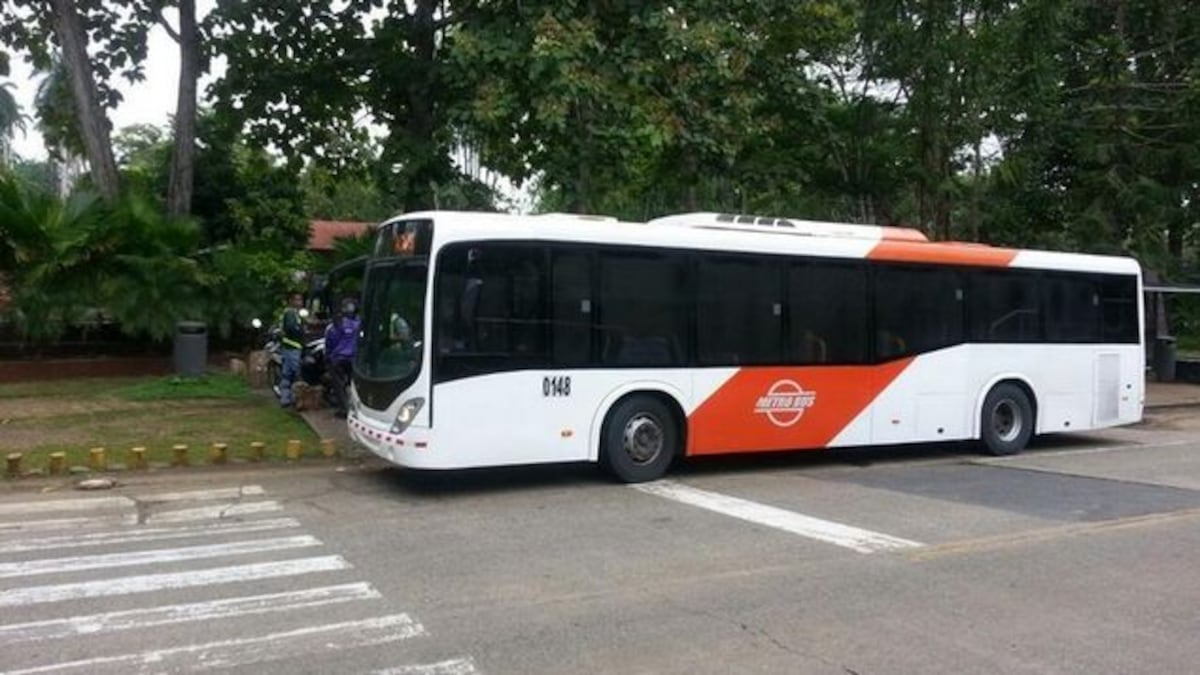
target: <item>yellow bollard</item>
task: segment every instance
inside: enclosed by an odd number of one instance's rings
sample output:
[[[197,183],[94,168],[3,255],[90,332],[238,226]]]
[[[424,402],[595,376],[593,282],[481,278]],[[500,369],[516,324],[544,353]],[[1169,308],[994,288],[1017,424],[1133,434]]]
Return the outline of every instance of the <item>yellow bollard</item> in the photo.
[[[7,455],[7,466],[6,473],[11,478],[15,478],[19,477],[21,473],[20,468],[20,464],[23,456],[22,453],[15,452]]]
[[[287,442],[286,455],[288,460],[299,460],[301,453],[301,442],[298,440],[290,440]]]
[[[323,439],[321,442],[321,450],[324,457],[331,458],[335,456],[336,452],[336,448],[333,439]]]
[[[188,446],[183,444],[173,445],[173,466],[186,466],[189,464],[188,455]]]
[[[94,471],[102,472],[106,470],[107,466],[106,462],[105,451],[104,447],[98,447],[90,449],[89,467]]]
[[[50,475],[59,475],[65,472],[65,452],[54,452],[50,454],[49,469]]]
[[[256,441],[250,444],[251,455],[250,460],[256,462],[260,462],[264,460],[265,456],[265,443]]]
[[[129,454],[129,460],[128,465],[131,470],[142,470],[147,468],[145,457],[146,447],[137,446],[130,449]]]
[[[211,463],[216,464],[224,464],[227,460],[227,445],[224,443],[213,443],[210,456]]]

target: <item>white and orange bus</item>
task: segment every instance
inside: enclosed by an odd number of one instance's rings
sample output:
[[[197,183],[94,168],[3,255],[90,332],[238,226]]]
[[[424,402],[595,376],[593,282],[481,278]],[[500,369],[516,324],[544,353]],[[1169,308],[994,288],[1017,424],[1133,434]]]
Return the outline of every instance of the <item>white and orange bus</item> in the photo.
[[[977,439],[993,454],[1019,453],[1034,434],[1094,429],[1137,422],[1142,416],[1144,381],[1141,275],[1134,259],[929,242],[916,230],[709,213],[681,214],[641,224],[566,215],[521,216],[437,211],[405,215],[382,223],[365,275],[362,330],[348,425],[355,441],[401,467],[440,469],[576,461],[600,462],[622,481],[656,480],[677,458],[701,455]]]

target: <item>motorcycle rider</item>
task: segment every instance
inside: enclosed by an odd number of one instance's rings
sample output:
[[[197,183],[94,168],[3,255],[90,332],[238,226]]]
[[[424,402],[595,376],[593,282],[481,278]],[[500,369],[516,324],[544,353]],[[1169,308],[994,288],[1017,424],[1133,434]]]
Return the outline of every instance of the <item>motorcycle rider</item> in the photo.
[[[347,393],[352,371],[352,365],[356,354],[360,323],[357,314],[357,302],[351,298],[345,298],[342,303],[341,310],[326,329],[324,349],[328,365],[332,388],[331,398],[335,408],[334,415],[340,418],[346,418],[348,411]]]
[[[297,292],[290,295],[288,307],[284,311],[282,319],[282,335],[280,352],[282,360],[280,379],[279,399],[281,407],[288,408],[294,406],[292,385],[299,378],[304,336],[305,332],[304,321],[300,311],[303,306],[303,296]]]

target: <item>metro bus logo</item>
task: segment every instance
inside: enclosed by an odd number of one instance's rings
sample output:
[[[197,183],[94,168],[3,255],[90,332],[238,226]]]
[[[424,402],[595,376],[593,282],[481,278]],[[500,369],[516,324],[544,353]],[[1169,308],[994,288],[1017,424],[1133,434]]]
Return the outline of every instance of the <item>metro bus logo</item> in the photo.
[[[805,391],[797,382],[786,379],[775,381],[765,395],[759,397],[755,405],[754,412],[760,414],[765,414],[772,423],[780,427],[789,427],[797,423],[803,416],[806,410],[814,405],[816,398],[816,391]]]

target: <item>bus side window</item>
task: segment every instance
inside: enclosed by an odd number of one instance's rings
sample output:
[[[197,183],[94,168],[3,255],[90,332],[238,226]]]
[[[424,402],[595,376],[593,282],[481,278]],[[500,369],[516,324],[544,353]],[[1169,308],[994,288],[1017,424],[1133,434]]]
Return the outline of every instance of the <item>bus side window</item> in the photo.
[[[683,256],[634,253],[606,253],[601,256],[600,312],[599,327],[603,337],[602,362],[613,365],[637,367],[682,366],[686,361],[688,323],[687,319],[686,260]]]

